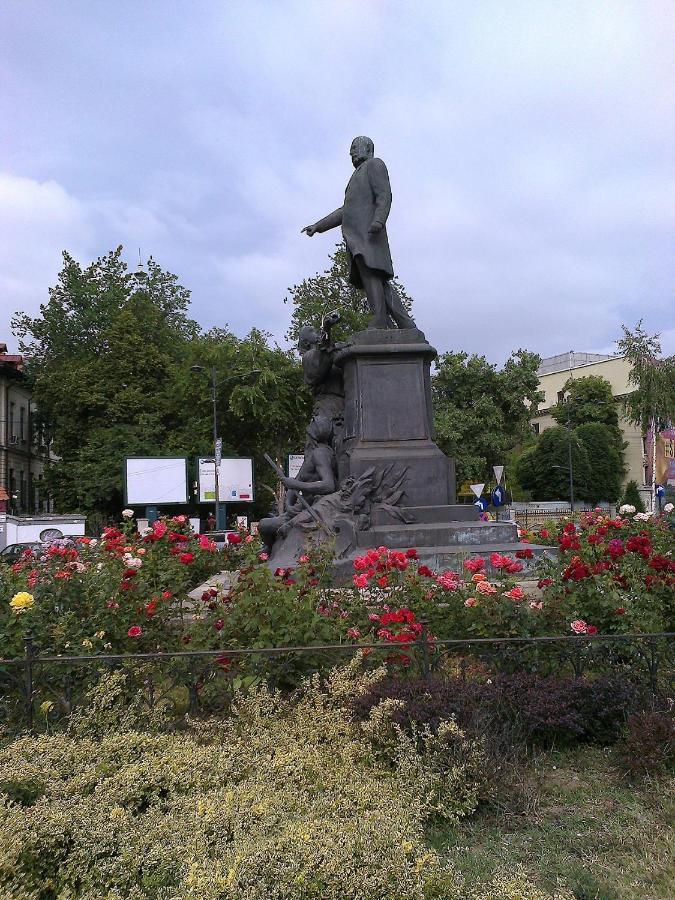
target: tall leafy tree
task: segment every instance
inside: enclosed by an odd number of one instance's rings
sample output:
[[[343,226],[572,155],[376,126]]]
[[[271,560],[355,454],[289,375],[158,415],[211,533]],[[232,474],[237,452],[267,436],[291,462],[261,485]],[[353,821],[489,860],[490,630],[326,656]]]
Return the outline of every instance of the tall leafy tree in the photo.
[[[241,340],[222,328],[204,334],[187,315],[189,292],[151,259],[145,272],[128,273],[120,247],[84,268],[66,253],[63,268],[38,316],[16,315],[13,323],[22,351],[27,355],[35,398],[59,459],[48,471],[47,482],[59,510],[78,510],[103,518],[118,513],[122,504],[122,474],[124,457],[138,455],[210,455],[213,451],[211,394],[207,383],[190,372],[191,364],[217,368],[217,410],[225,454],[255,457],[257,475],[269,480],[261,455],[265,450],[278,457],[302,447],[311,401],[303,386],[301,367],[293,354],[269,346],[269,336],[255,330]],[[256,383],[235,377],[253,369],[261,370]],[[269,505],[261,495],[261,509]]]
[[[631,365],[629,380],[636,390],[627,396],[625,401],[626,413],[631,422],[642,429],[645,434],[653,424],[657,431],[669,426],[675,419],[675,356],[661,357],[660,334],[649,335],[644,329],[640,320],[633,331],[622,325],[623,336],[617,343],[618,350],[627,358]]]
[[[437,444],[456,461],[458,483],[492,478],[491,466],[505,463],[506,453],[529,436],[532,411],[542,399],[537,372],[541,357],[526,350],[518,350],[511,355],[501,370],[481,356],[449,352],[438,358],[432,385]]]
[[[573,427],[584,424],[595,423],[614,427],[618,426],[617,404],[614,399],[610,382],[601,376],[591,376],[576,378],[569,378],[565,384],[563,391],[565,398],[552,407],[551,412],[554,419],[561,425],[566,425],[569,421]]]
[[[519,482],[525,490],[529,491],[534,499],[544,501],[570,498],[569,485],[570,436],[575,500],[589,500],[591,491],[591,469],[587,448],[577,435],[570,435],[568,429],[562,426],[555,426],[544,431],[535,445],[525,450],[517,461],[517,476]]]
[[[344,242],[339,242],[330,256],[331,265],[324,273],[315,275],[288,289],[288,296],[283,301],[292,305],[291,323],[286,336],[289,340],[296,341],[301,326],[308,325],[320,327],[323,316],[336,309],[340,314],[342,321],[332,330],[336,339],[344,339],[351,333],[365,329],[370,314],[364,292],[353,287],[349,281],[349,262]],[[412,311],[412,301],[398,279],[394,277],[393,282],[408,312]]]
[[[65,252],[64,266],[37,317],[17,313],[13,321],[14,332],[20,337],[20,349],[27,355],[35,399],[60,460],[47,471],[47,484],[59,508],[109,513],[120,507],[122,461],[124,456],[161,452],[172,417],[171,370],[183,347],[198,333],[198,326],[186,316],[190,293],[151,259],[145,272],[129,273],[120,247],[85,268]]]

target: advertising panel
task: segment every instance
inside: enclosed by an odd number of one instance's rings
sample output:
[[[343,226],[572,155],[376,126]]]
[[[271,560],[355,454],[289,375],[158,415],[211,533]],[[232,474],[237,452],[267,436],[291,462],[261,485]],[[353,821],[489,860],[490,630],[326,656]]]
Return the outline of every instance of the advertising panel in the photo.
[[[187,461],[185,457],[132,457],[125,459],[124,479],[125,487],[125,504],[132,506],[137,505],[144,506],[168,504],[186,504],[188,500],[188,486]]]
[[[219,500],[224,503],[239,502],[253,502],[254,497],[253,486],[253,466],[251,458],[222,458],[219,467]],[[215,502],[215,483],[214,458],[198,458],[199,502]]]

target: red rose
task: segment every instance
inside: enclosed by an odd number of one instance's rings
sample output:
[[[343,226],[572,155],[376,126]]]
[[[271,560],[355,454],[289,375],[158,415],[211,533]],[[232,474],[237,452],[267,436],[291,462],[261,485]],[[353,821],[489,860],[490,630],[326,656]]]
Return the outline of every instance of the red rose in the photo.
[[[192,563],[194,559],[194,554],[189,552],[180,554],[179,558],[181,563],[185,565],[188,565]]]
[[[140,637],[143,632],[142,627],[138,625],[134,625],[129,628],[127,633],[129,637],[135,639]]]
[[[418,575],[424,577],[433,577],[433,572],[429,567],[425,565],[420,565],[417,570]]]
[[[409,548],[411,549],[407,549],[405,554],[408,559],[416,559],[418,558],[418,554],[416,549],[414,548]]]
[[[220,619],[215,622],[214,623],[214,627],[217,631],[221,631],[223,629],[224,625],[224,620]]]
[[[240,544],[242,542],[242,538],[241,534],[232,532],[234,533],[228,533],[227,538],[227,543],[234,545]]]

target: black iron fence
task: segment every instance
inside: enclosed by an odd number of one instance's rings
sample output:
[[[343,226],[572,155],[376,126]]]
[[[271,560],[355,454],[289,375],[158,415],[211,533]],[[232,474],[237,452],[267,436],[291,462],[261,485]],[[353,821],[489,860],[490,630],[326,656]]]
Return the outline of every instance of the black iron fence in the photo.
[[[514,637],[435,640],[424,629],[413,643],[347,644],[249,648],[82,656],[51,656],[38,654],[31,638],[26,638],[23,658],[0,659],[0,724],[12,731],[60,728],[76,710],[91,702],[91,690],[105,673],[121,672],[125,675],[127,698],[151,711],[161,707],[175,723],[187,715],[211,715],[227,712],[236,692],[262,684],[281,690],[292,690],[305,675],[326,671],[360,651],[366,656],[366,665],[386,664],[401,677],[427,678],[434,672],[469,679],[525,672],[548,676],[612,675],[626,680],[663,704],[675,699],[675,633],[620,635],[578,635],[522,638]]]
[[[544,510],[518,510],[511,513],[512,517],[520,527],[529,530],[541,527],[548,523],[558,524],[562,521],[572,518],[578,519],[580,514],[592,511],[591,507],[581,509],[575,507],[573,515],[569,508],[548,511]]]

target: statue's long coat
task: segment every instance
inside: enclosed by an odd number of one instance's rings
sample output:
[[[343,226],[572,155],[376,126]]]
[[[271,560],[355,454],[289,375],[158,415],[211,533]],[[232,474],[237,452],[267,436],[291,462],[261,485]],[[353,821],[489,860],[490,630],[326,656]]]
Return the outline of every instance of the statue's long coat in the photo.
[[[392,196],[386,164],[380,158],[371,158],[360,164],[355,170],[346,188],[344,205],[319,221],[314,226],[319,233],[341,225],[350,261],[350,282],[359,288],[363,287],[355,261],[355,256],[361,256],[368,267],[381,271],[388,279],[394,275],[386,228],[376,234],[369,233],[370,226],[376,221],[385,226],[391,208]]]

